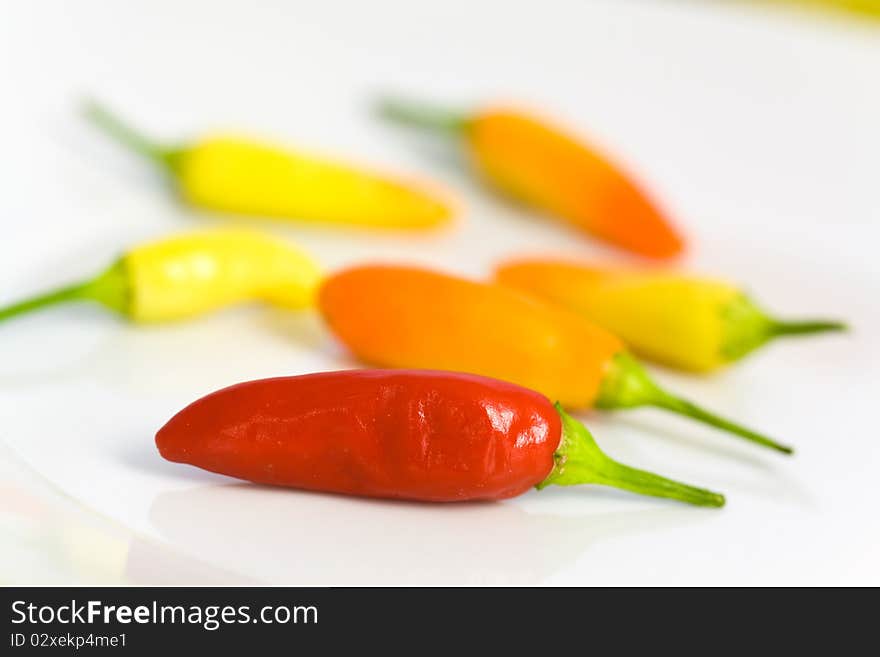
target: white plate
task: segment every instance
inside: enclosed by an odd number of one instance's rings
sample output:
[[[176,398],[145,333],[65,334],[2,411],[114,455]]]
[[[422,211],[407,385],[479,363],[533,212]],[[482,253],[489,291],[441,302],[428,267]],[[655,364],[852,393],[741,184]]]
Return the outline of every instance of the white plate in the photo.
[[[395,88],[451,102],[499,96],[522,98],[561,115],[632,164],[693,237],[687,267],[737,279],[780,314],[838,316],[852,322],[851,335],[779,343],[724,374],[701,380],[658,371],[661,380],[707,405],[797,445],[797,457],[786,459],[653,411],[585,417],[606,450],[621,460],[728,493],[728,508],[711,512],[594,488],[538,491],[506,503],[442,507],[358,500],[249,486],[160,460],[152,443],[156,428],[195,397],[238,380],[355,366],[312,315],[287,316],[261,308],[238,308],[193,323],[157,328],[130,327],[92,307],[59,308],[0,327],[0,396],[4,410],[3,436],[22,460],[78,501],[120,523],[138,537],[127,555],[139,581],[197,580],[195,566],[175,569],[137,541],[158,541],[185,564],[200,563],[219,581],[330,584],[377,583],[614,584],[627,583],[880,583],[876,408],[879,397],[880,206],[876,175],[880,167],[879,31],[874,27],[697,3],[445,3],[417,9],[408,3],[287,3],[271,9],[251,3],[57,4],[53,10],[8,6],[0,18],[0,71],[11,94],[0,107],[2,249],[0,295],[3,301],[97,270],[127,245],[145,238],[218,221],[180,208],[140,163],[108,145],[70,116],[80,93],[99,93],[145,128],[171,137],[199,127],[237,126],[387,166],[430,174],[458,190],[468,210],[456,227],[432,236],[377,235],[275,223],[257,224],[308,246],[329,268],[365,259],[407,259],[481,277],[498,258],[530,250],[615,257],[577,235],[494,201],[436,155],[371,120],[363,103],[376,88]]]

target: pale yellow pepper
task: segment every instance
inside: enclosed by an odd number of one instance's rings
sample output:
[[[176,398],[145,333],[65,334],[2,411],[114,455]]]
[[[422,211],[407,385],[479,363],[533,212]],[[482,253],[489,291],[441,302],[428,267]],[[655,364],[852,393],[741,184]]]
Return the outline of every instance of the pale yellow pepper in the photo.
[[[775,319],[759,308],[737,287],[720,280],[688,276],[668,272],[608,269],[550,260],[520,260],[507,263],[496,270],[496,279],[503,284],[518,288],[562,306],[590,319],[618,336],[636,353],[646,359],[689,371],[708,372],[739,359],[777,336],[805,334],[844,329],[844,325],[838,322],[819,320],[792,322]]]
[[[367,227],[419,229],[432,227],[447,221],[452,213],[448,201],[424,185],[382,175],[313,155],[291,151],[236,135],[209,137],[181,147],[165,147],[141,135],[100,106],[90,105],[87,109],[87,116],[113,137],[162,166],[175,180],[182,200],[195,207],[242,215],[275,217]]]
[[[148,323],[186,319],[237,303],[248,301],[263,301],[279,307],[295,309],[311,306],[322,277],[318,265],[303,251],[278,239],[253,231],[221,229],[175,236],[133,248],[96,277],[33,297],[0,309],[0,321],[43,307],[69,301],[92,301],[100,303],[135,322]]]

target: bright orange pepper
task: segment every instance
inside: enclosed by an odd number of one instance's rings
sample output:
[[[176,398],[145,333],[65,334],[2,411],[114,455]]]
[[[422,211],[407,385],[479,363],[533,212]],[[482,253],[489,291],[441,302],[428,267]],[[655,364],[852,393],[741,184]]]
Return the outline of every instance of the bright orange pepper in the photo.
[[[515,382],[541,392],[571,408],[591,407],[598,394],[602,375],[615,354],[625,349],[617,338],[601,328],[511,290],[481,284],[415,268],[365,266],[334,275],[320,291],[320,307],[329,325],[360,359],[376,365],[411,368],[419,367],[476,373]]]
[[[501,285],[480,283],[418,268],[376,265],[358,267],[337,273],[326,279],[319,292],[319,307],[330,329],[364,362],[385,367],[437,369],[470,372],[513,382],[540,392],[570,408],[628,408],[650,405],[689,417],[786,453],[792,450],[754,432],[712,414],[661,389],[614,335],[581,317]]]
[[[425,109],[398,102],[387,102],[382,109],[387,118],[400,122],[453,134],[462,139],[476,167],[490,184],[513,198],[554,215],[601,239],[644,256],[665,258],[677,255],[684,249],[684,241],[652,198],[624,171],[595,148],[554,125],[531,115],[507,109],[488,110],[465,116]]]

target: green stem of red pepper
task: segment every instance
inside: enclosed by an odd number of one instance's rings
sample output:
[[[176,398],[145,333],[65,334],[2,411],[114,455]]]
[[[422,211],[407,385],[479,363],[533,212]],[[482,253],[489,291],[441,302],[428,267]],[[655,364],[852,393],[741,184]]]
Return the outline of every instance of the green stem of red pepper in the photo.
[[[562,486],[586,484],[598,484],[618,488],[645,495],[673,499],[700,506],[719,507],[724,505],[726,499],[721,494],[688,485],[618,463],[603,453],[586,427],[563,411],[562,407],[557,403],[556,408],[562,420],[563,431],[561,444],[554,456],[556,464],[550,475],[539,485],[538,490],[552,484]]]

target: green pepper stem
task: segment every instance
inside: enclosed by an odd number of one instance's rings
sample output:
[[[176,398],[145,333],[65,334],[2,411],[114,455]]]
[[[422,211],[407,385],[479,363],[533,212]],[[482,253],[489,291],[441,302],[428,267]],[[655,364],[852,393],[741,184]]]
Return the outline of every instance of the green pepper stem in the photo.
[[[412,127],[444,134],[459,134],[465,130],[469,122],[468,117],[462,113],[411,102],[397,98],[384,98],[377,105],[377,111],[378,115],[393,122]]]
[[[87,119],[120,144],[139,154],[172,173],[176,172],[180,153],[180,149],[172,148],[161,144],[136,129],[105,107],[95,101],[87,101],[84,106],[84,114]]]
[[[79,283],[62,287],[0,308],[0,321],[2,321],[46,307],[70,301],[83,299],[85,292],[88,288],[90,281]]]
[[[75,301],[94,301],[122,314],[128,313],[129,293],[126,268],[122,259],[99,275],[91,279],[62,287],[28,298],[0,308],[0,322],[44,308],[63,303]]]
[[[830,320],[815,320],[793,321],[771,320],[768,331],[769,335],[773,337],[780,336],[806,335],[827,332],[844,331],[848,330],[848,326],[842,322]]]
[[[651,378],[638,361],[624,351],[615,356],[612,365],[604,379],[595,407],[608,410],[646,406],[654,406],[692,419],[786,454],[793,454],[793,448],[775,441],[764,435],[721,417],[664,390]]]
[[[664,409],[683,416],[691,418],[708,425],[744,438],[755,443],[778,451],[787,454],[792,454],[794,450],[791,446],[782,444],[752,430],[710,412],[684,399],[675,396],[667,392],[660,390],[657,398],[651,405]]]
[[[807,335],[832,331],[842,331],[848,329],[844,323],[831,320],[799,320],[791,321],[779,320],[767,314],[746,295],[738,294],[722,307],[721,317],[723,330],[720,351],[722,357],[729,362],[738,360],[775,338],[781,336]]]
[[[564,412],[558,402],[556,406],[562,420],[563,436],[559,448],[554,456],[555,464],[553,471],[537,488],[541,489],[549,485],[563,485],[598,484],[626,490],[643,495],[673,499],[698,506],[721,507],[725,502],[724,496],[715,492],[674,481],[655,474],[618,463],[603,453],[586,427]]]

